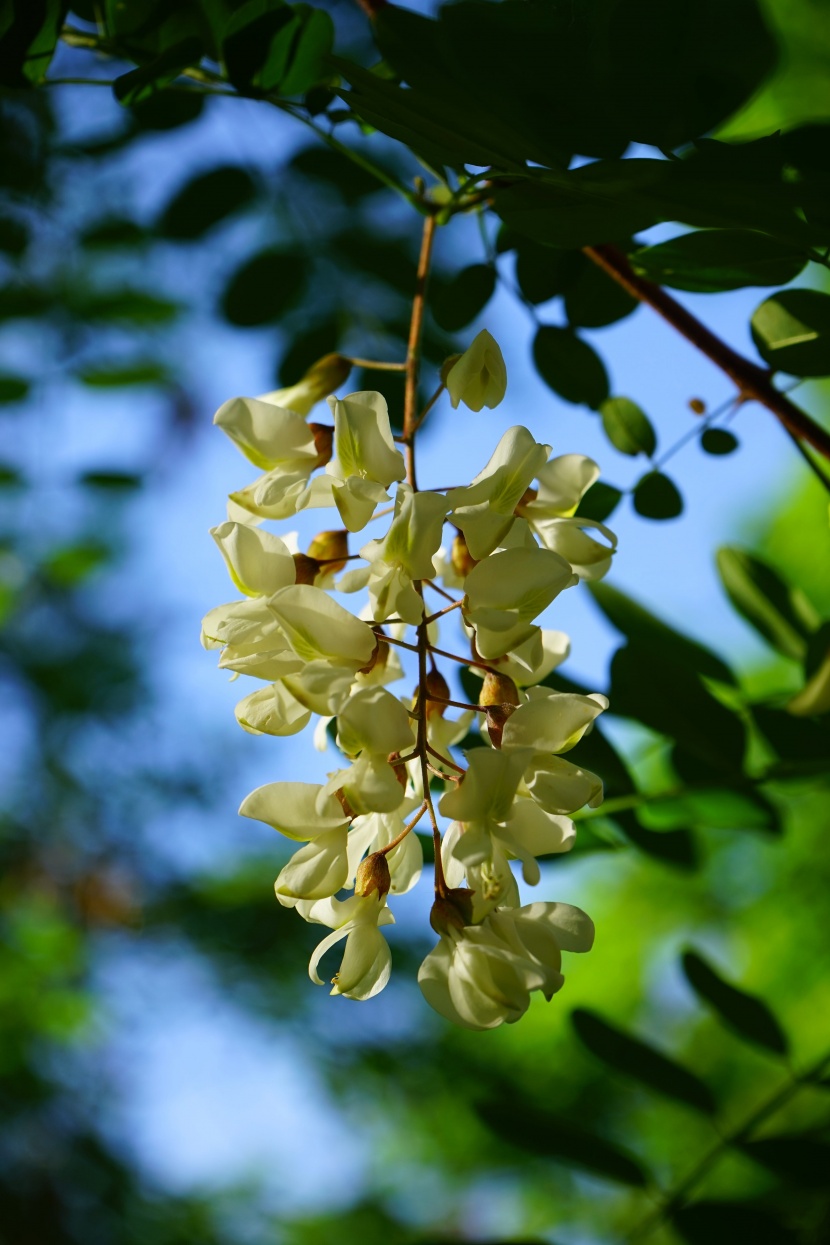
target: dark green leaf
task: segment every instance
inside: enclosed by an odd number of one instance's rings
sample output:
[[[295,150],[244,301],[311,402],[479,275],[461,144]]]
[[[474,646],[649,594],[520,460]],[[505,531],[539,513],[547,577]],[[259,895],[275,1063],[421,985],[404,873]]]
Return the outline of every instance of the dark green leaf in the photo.
[[[620,452],[632,456],[640,454],[652,457],[655,452],[657,444],[655,432],[649,419],[639,406],[629,399],[623,397],[607,398],[600,406],[599,410],[605,432],[611,442]]]
[[[817,672],[830,652],[830,620],[820,624],[817,628],[809,637],[804,662],[805,676],[809,679]],[[794,593],[799,592],[795,588]]]
[[[515,272],[518,285],[525,298],[534,305],[545,302],[571,288],[586,261],[580,251],[569,251],[535,242],[518,234]]]
[[[539,374],[554,391],[567,401],[597,408],[608,395],[608,378],[602,361],[593,348],[576,335],[572,330],[542,325],[537,331],[533,345],[533,356]]]
[[[675,239],[636,251],[631,257],[631,265],[637,273],[661,285],[697,292],[716,292],[751,286],[781,286],[793,280],[805,266],[807,259],[805,251],[788,242],[783,242],[762,233],[727,229],[716,229],[690,233]]]
[[[718,456],[732,454],[739,446],[739,442],[736,436],[728,430],[717,428],[708,428],[703,431],[700,440],[701,448],[708,454]]]
[[[750,1203],[714,1200],[698,1202],[673,1211],[672,1221],[678,1233],[690,1245],[734,1245],[738,1242],[750,1242],[754,1245],[800,1245],[802,1239],[800,1235],[786,1228],[768,1206],[756,1206]]]
[[[238,166],[226,165],[195,176],[178,191],[164,209],[155,228],[164,236],[181,240],[199,238],[215,225],[248,204],[255,197],[256,189],[250,173]]]
[[[752,336],[758,351],[771,368],[797,376],[830,376],[830,295],[817,290],[797,289],[782,291],[763,302],[753,314],[751,321]]]
[[[246,327],[273,323],[300,298],[307,275],[307,263],[301,255],[277,249],[268,249],[260,252],[248,260],[238,269],[229,282],[222,299],[222,313],[233,324]]]
[[[25,482],[24,478],[20,471],[15,467],[9,464],[0,462],[0,489],[12,489],[21,487]]]
[[[178,316],[181,304],[144,291],[127,289],[106,292],[76,290],[66,299],[74,312],[83,318],[93,322],[113,321],[149,327],[168,324]]]
[[[164,15],[158,13],[164,0],[129,0],[129,4],[123,0],[106,0],[105,12],[107,31],[119,37],[145,34],[154,24],[153,19]]]
[[[91,249],[117,248],[124,246],[134,246],[144,241],[146,237],[144,230],[135,222],[129,219],[112,217],[101,221],[84,230],[80,239],[82,245]]]
[[[47,292],[30,285],[10,285],[0,288],[0,320],[38,316],[48,309],[51,303],[51,298]]]
[[[0,251],[8,255],[18,257],[25,251],[29,241],[29,231],[24,223],[11,217],[0,217]]]
[[[143,481],[141,476],[133,473],[114,471],[89,471],[82,474],[79,478],[79,482],[82,486],[107,492],[107,493],[130,492],[137,490],[142,486]]]
[[[781,1179],[799,1185],[826,1190],[830,1171],[830,1144],[817,1138],[806,1136],[785,1135],[740,1143],[740,1149],[745,1155],[772,1171]]]
[[[7,4],[0,18],[0,82],[16,88],[41,83],[44,79],[56,47],[60,30],[66,15],[69,5],[61,0],[27,0],[24,4]]]
[[[616,508],[623,495],[621,490],[602,481],[596,481],[587,491],[580,501],[575,516],[602,522],[608,518]]]
[[[810,625],[810,606],[797,590],[786,584],[773,568],[755,556],[740,548],[726,546],[717,550],[716,561],[721,582],[733,606],[771,645],[785,656],[801,662],[805,657],[808,639],[814,630],[817,619]]]
[[[722,1020],[741,1037],[780,1055],[787,1055],[788,1041],[775,1016],[763,1001],[747,993],[723,979],[695,950],[687,950],[682,957],[683,972],[697,995],[711,1006]]]
[[[326,62],[334,43],[334,27],[331,17],[323,9],[302,3],[294,5],[294,11],[299,27],[293,39],[289,68],[280,85],[281,93],[287,96],[302,95],[330,75]]]
[[[592,597],[607,619],[625,636],[640,647],[707,677],[734,684],[735,676],[726,664],[711,650],[673,629],[618,589],[606,583],[594,581],[589,586]]]
[[[131,386],[166,384],[170,382],[170,373],[165,365],[154,360],[139,360],[124,364],[102,364],[84,367],[77,372],[77,378],[83,383],[92,388],[113,388]]]
[[[619,1030],[594,1013],[584,1009],[576,1009],[571,1014],[571,1020],[579,1037],[592,1053],[616,1070],[671,1098],[706,1114],[713,1114],[716,1110],[715,1100],[707,1085],[694,1074],[650,1045]]]
[[[673,481],[660,471],[654,470],[641,477],[635,486],[633,494],[634,508],[641,516],[657,520],[665,520],[678,517],[683,511],[683,499]]]
[[[343,197],[345,201],[351,204],[383,189],[383,184],[374,176],[335,150],[317,145],[302,149],[293,157],[290,167],[305,177],[324,183],[326,188],[335,188]]]
[[[140,129],[155,131],[167,131],[191,123],[201,115],[204,107],[206,96],[196,88],[185,92],[161,92],[151,95],[132,105],[131,112]]]
[[[696,839],[692,831],[682,828],[676,828],[656,831],[642,826],[633,810],[611,814],[612,821],[632,844],[654,858],[683,870],[693,870],[699,865],[699,853]]]
[[[614,323],[634,312],[639,306],[639,300],[635,298],[598,266],[581,254],[582,265],[576,278],[568,287],[565,294],[565,308],[569,323],[574,327],[597,328]]]
[[[708,691],[693,670],[681,662],[669,660],[655,652],[652,646],[631,642],[615,654],[611,668],[612,676],[610,696],[614,712],[634,719],[674,740],[716,770],[733,777],[742,771],[745,746],[745,729],[742,721]]]
[[[584,1169],[607,1179],[636,1187],[643,1187],[647,1182],[647,1177],[639,1161],[607,1140],[577,1127],[562,1118],[524,1102],[517,1103],[498,1096],[479,1105],[476,1109],[482,1120],[500,1140],[539,1157],[557,1160]]]
[[[168,48],[152,61],[133,70],[116,79],[113,85],[113,91],[117,100],[127,106],[141,103],[173,81],[186,69],[198,64],[204,53],[204,46],[198,38],[188,37]]]
[[[481,313],[494,293],[496,281],[496,271],[491,265],[475,264],[461,270],[449,281],[434,284],[430,302],[435,319],[441,328],[449,332],[455,332],[463,328]]]
[[[27,396],[32,383],[25,377],[9,373],[0,373],[0,404],[9,404],[21,401]]]
[[[817,721],[792,715],[781,709],[774,709],[759,705],[753,707],[753,715],[762,732],[780,758],[786,772],[825,772],[830,769],[830,732]]]

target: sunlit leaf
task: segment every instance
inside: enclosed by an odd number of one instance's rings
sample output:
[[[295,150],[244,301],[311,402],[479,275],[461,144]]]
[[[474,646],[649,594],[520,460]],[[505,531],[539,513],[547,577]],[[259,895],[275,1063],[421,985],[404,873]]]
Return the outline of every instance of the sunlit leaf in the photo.
[[[639,406],[628,398],[620,397],[607,398],[600,406],[599,411],[605,432],[612,444],[622,453],[632,456],[640,454],[652,457],[656,450],[657,444],[656,435],[651,422]]]
[[[736,547],[724,546],[717,551],[716,562],[721,582],[735,609],[776,649],[784,655],[798,661],[804,660],[808,639],[819,621],[808,602],[799,591],[787,585],[773,568],[756,556]]]
[[[752,315],[751,324],[753,340],[762,357],[774,370],[805,377],[830,375],[830,295],[817,290],[797,289],[782,291],[763,302]]]

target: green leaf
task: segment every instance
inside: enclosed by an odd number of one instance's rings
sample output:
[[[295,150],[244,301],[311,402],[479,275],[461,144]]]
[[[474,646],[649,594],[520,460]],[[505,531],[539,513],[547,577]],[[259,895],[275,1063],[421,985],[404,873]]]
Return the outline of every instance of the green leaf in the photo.
[[[726,429],[714,428],[706,428],[700,438],[701,448],[708,454],[718,456],[732,454],[739,446],[739,442],[736,436]]]
[[[78,370],[77,377],[82,383],[92,388],[115,388],[133,386],[168,384],[171,378],[166,365],[150,359],[151,360],[138,360],[125,364],[101,364],[84,367]]]
[[[740,1143],[740,1149],[743,1154],[770,1170],[781,1179],[792,1183],[826,1191],[830,1164],[830,1143],[812,1136],[782,1135]]]
[[[620,452],[632,456],[640,454],[652,457],[656,450],[657,444],[656,436],[651,422],[639,406],[629,399],[621,397],[607,399],[600,405],[599,410],[605,432],[611,442]]]
[[[74,312],[81,317],[93,322],[121,322],[138,326],[154,327],[170,323],[177,317],[182,306],[174,301],[143,291],[126,288],[121,290],[101,291],[77,290],[68,295],[67,301]]]
[[[146,34],[158,23],[152,20],[163,17],[158,13],[164,0],[110,0],[106,0],[105,11],[106,26],[109,33],[117,37],[134,36]]]
[[[500,1140],[539,1157],[557,1160],[619,1183],[640,1188],[647,1184],[648,1179],[640,1162],[628,1153],[607,1140],[580,1128],[552,1113],[523,1101],[516,1103],[514,1094],[512,1100],[505,1096],[495,1097],[476,1106],[478,1115]]]
[[[331,317],[312,325],[307,326],[290,341],[280,360],[277,378],[278,385],[285,386],[295,384],[315,362],[327,354],[336,352],[341,340],[342,332],[342,321],[335,317]]]
[[[79,483],[84,487],[108,493],[123,493],[136,491],[144,484],[141,475],[126,472],[114,471],[89,471],[83,473],[79,478]]]
[[[788,1051],[788,1040],[774,1015],[765,1003],[728,982],[705,960],[696,951],[689,949],[683,953],[682,965],[687,981],[698,996],[715,1010],[721,1020],[741,1037],[778,1055],[786,1055]]]
[[[767,1204],[758,1206],[748,1202],[712,1200],[697,1202],[673,1211],[672,1222],[679,1235],[690,1245],[734,1245],[738,1242],[750,1242],[754,1245],[801,1245],[803,1238],[783,1225]]]
[[[635,272],[659,284],[679,289],[704,293],[730,290],[751,286],[778,286],[787,284],[799,274],[807,262],[805,250],[762,233],[730,229],[715,229],[690,233],[660,244],[635,251],[630,258]]]
[[[334,28],[331,16],[322,9],[302,3],[294,5],[295,16],[299,23],[299,30],[294,37],[290,65],[280,84],[281,94],[288,96],[302,95],[331,74],[326,62],[334,44]]]
[[[224,30],[222,41],[223,56],[229,79],[240,92],[279,92],[288,95],[301,94],[317,83],[323,72],[323,58],[332,50],[333,28],[329,14],[304,4],[289,6],[281,0],[249,0],[233,13]]]
[[[25,480],[19,469],[9,464],[0,462],[0,489],[13,489],[18,488],[24,485]]]
[[[496,271],[490,264],[475,264],[462,269],[449,281],[434,284],[430,302],[435,319],[441,328],[448,332],[455,332],[465,327],[482,312],[495,291]]]
[[[753,715],[761,731],[780,758],[787,772],[827,772],[830,768],[830,732],[816,720],[792,715],[783,710],[757,705],[753,707]]]
[[[290,161],[290,168],[307,178],[324,183],[326,189],[335,188],[347,203],[353,204],[366,197],[384,189],[383,184],[373,175],[337,151],[323,146],[313,145],[300,150]]]
[[[633,494],[634,508],[641,516],[657,520],[664,520],[676,518],[683,512],[683,499],[673,481],[660,471],[654,470],[641,477],[635,486]]]
[[[27,248],[29,241],[29,230],[23,222],[11,217],[0,217],[0,251],[15,258],[20,256]]]
[[[536,367],[541,377],[556,393],[567,401],[577,404],[584,404],[596,409],[608,395],[608,378],[603,362],[594,350],[571,330],[542,325],[537,331],[533,345],[533,355]]]
[[[692,831],[684,828],[675,828],[663,830],[653,830],[642,825],[633,810],[610,815],[614,825],[618,827],[632,844],[654,858],[680,869],[687,870],[697,869],[699,863],[699,854],[697,842]],[[582,829],[580,822],[580,834]]]
[[[79,542],[59,548],[53,551],[45,562],[43,569],[48,578],[59,587],[68,589],[78,587],[111,559],[110,548],[97,540],[79,541]]]
[[[91,249],[103,249],[137,245],[145,241],[147,236],[142,228],[135,222],[126,218],[113,217],[108,219],[104,219],[84,230],[80,237],[81,246]]]
[[[604,582],[588,583],[593,600],[613,626],[632,642],[656,655],[709,678],[732,684],[736,683],[736,677],[724,661],[709,649],[672,628],[618,589]]]
[[[225,165],[195,176],[176,193],[164,209],[156,225],[157,232],[166,237],[181,240],[199,239],[214,226],[250,203],[257,193],[251,174],[239,166]]]
[[[751,319],[752,336],[759,353],[773,370],[806,377],[830,375],[830,295],[817,290],[797,289],[782,291],[766,300],[756,309]]]
[[[150,95],[131,106],[131,112],[140,129],[152,131],[165,132],[193,122],[200,116],[204,108],[206,95],[195,88],[191,90],[178,92],[163,91]]]
[[[593,1012],[583,1009],[576,1009],[571,1014],[571,1020],[579,1038],[592,1053],[616,1070],[667,1096],[705,1114],[714,1114],[717,1108],[715,1100],[708,1086],[694,1074],[650,1045],[618,1029]]]
[[[723,546],[716,552],[716,563],[721,582],[732,604],[739,614],[757,630],[770,645],[785,656],[801,662],[806,654],[808,640],[818,620],[811,620],[811,607],[800,592],[786,584],[773,568],[755,556],[737,547]]]
[[[722,775],[727,774],[733,779],[742,772],[746,740],[743,722],[708,691],[693,670],[686,665],[657,654],[650,645],[631,642],[616,653],[612,661],[610,697],[614,712],[634,719],[672,739]]]
[[[152,61],[117,78],[113,85],[113,93],[118,101],[127,106],[137,104],[147,99],[180,76],[184,70],[198,64],[204,53],[204,46],[199,38],[187,37],[168,48]]]
[[[574,281],[570,283],[565,293],[565,309],[569,323],[574,327],[595,328],[610,325],[633,313],[640,305],[639,300],[634,297],[597,265],[580,253],[582,264]]]
[[[233,275],[226,288],[221,305],[222,313],[231,324],[248,327],[272,323],[280,318],[301,296],[307,276],[307,262],[301,255],[278,249],[266,249],[248,259]]]
[[[520,235],[517,240],[515,272],[517,284],[525,298],[534,305],[545,302],[571,288],[586,261],[580,251],[565,250],[535,242]]]
[[[0,373],[0,404],[9,404],[18,402],[25,399],[31,388],[31,383],[26,377],[10,373]]]
[[[576,516],[602,522],[608,518],[616,508],[623,495],[621,490],[602,481],[596,481],[587,491],[582,498],[577,508]]]

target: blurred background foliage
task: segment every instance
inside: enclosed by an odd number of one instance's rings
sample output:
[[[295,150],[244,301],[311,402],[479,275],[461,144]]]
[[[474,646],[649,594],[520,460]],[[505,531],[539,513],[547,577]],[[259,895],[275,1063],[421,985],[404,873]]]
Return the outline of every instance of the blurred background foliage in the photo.
[[[712,646],[679,633],[608,582],[592,589],[593,602],[619,637],[606,689],[625,728],[588,735],[575,756],[606,779],[606,806],[582,817],[576,852],[548,863],[549,880],[578,875],[601,936],[553,1009],[535,1005],[520,1026],[480,1036],[451,1030],[423,1014],[412,981],[428,940],[405,922],[381,1019],[338,1008],[335,1023],[304,977],[309,938],[272,899],[273,849],[179,858],[159,828],[231,807],[226,748],[188,687],[183,721],[171,719],[161,682],[169,607],[134,570],[152,511],[206,429],[204,371],[233,336],[241,367],[251,351],[272,354],[273,383],[290,383],[326,351],[392,359],[404,353],[425,179],[435,200],[458,206],[467,167],[496,168],[492,196],[453,223],[432,280],[425,360],[438,367],[501,286],[531,315],[537,372],[561,400],[596,410],[613,449],[646,465],[629,489],[595,485],[582,513],[604,519],[629,496],[644,521],[668,521],[683,508],[683,479],[664,475],[653,424],[635,400],[612,393],[604,361],[583,334],[634,313],[638,303],[586,258],[582,246],[615,241],[639,274],[678,290],[711,293],[801,281],[802,289],[762,295],[752,337],[784,387],[830,373],[826,243],[830,21],[809,1],[662,6],[642,0],[583,6],[576,22],[555,3],[454,4],[426,23],[387,9],[373,31],[358,6],[134,0],[66,6],[51,0],[2,8],[0,286],[0,670],[3,734],[0,1020],[0,1240],[5,1245],[239,1245],[451,1241],[803,1243],[830,1241],[830,988],[827,691],[830,541],[820,465],[785,506],[758,510],[751,547],[726,534],[717,561],[725,598],[765,645],[737,673]],[[350,1197],[313,1215],[282,1212],[252,1183],[177,1193],[148,1173],[115,1125],[122,1079],[109,981],[177,962],[196,966],[228,1005],[301,1042],[372,1161]],[[205,115],[235,135],[253,116],[229,92],[320,131],[306,143],[279,119],[258,160],[214,160]],[[683,432],[715,456],[737,451],[734,398]],[[122,414],[125,450],[114,457],[83,432],[84,410],[112,396]],[[663,220],[707,228],[654,243],[635,236]],[[165,203],[142,192],[163,172]],[[581,686],[567,665],[552,686]],[[394,412],[396,377],[383,379]],[[706,618],[689,627],[705,642]]]

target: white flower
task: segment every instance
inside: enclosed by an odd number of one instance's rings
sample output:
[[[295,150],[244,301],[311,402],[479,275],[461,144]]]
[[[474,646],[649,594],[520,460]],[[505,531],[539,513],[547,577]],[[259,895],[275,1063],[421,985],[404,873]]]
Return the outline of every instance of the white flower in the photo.
[[[249,460],[267,472],[279,467],[289,471],[307,464],[309,473],[318,457],[312,431],[301,414],[260,399],[240,397],[224,402],[214,417],[214,423],[219,426]]]
[[[353,591],[367,586],[374,616],[379,619],[397,617],[415,626],[423,617],[422,600],[412,583],[414,579],[431,579],[437,573],[433,560],[440,546],[447,503],[442,495],[428,491],[414,492],[409,484],[399,484],[396,496],[394,517],[384,539],[369,542],[359,553],[370,565],[360,571],[348,573],[340,580],[340,591]]]
[[[380,992],[388,981],[391,970],[391,952],[378,926],[394,923],[394,917],[386,905],[386,898],[376,891],[366,896],[356,895],[344,901],[325,899],[310,905],[297,906],[305,919],[330,926],[334,929],[316,948],[309,962],[309,975],[315,984],[324,984],[317,971],[322,956],[338,942],[345,938],[346,946],[339,970],[333,977],[331,995],[340,994],[353,999],[366,1000]]]
[[[615,534],[603,524],[592,520],[573,517],[581,499],[599,476],[599,466],[591,459],[575,453],[552,458],[538,473],[538,488],[518,504],[517,513],[525,518],[544,546],[564,557],[581,579],[595,580],[605,575],[610,567],[617,540]],[[599,531],[604,541],[599,541],[588,535],[588,531]]]
[[[290,859],[275,881],[275,893],[282,906],[294,907],[299,900],[315,900],[331,896],[346,885],[349,872],[347,845],[349,824],[341,806],[333,795],[321,800],[322,786],[297,782],[278,782],[259,787],[245,798],[239,810],[240,815],[265,822],[290,839],[309,842]]]
[[[330,598],[323,590],[310,585],[297,585],[279,590],[267,603],[295,653],[305,661],[325,660],[337,665],[349,665],[356,670],[369,663],[377,643],[371,629]]]
[[[237,588],[249,597],[268,596],[280,589],[295,583],[296,571],[293,557],[284,542],[274,535],[249,525],[229,521],[210,529],[212,535],[226,563],[230,575]]]
[[[446,384],[454,409],[462,402],[470,409],[478,413],[483,407],[494,408],[501,402],[506,392],[507,376],[503,356],[498,344],[487,330],[482,330],[467,349],[452,366],[446,378]]]
[[[549,1001],[565,982],[561,970],[561,950],[587,952],[593,944],[594,928],[590,918],[579,909],[566,904],[538,902],[521,908],[497,910],[489,914],[481,923],[460,928],[450,925],[435,949],[425,959],[417,977],[427,1002],[444,1017],[466,1028],[482,1030],[517,1021],[528,1009],[531,992],[538,990]]]
[[[550,446],[537,443],[528,430],[520,425],[506,431],[486,466],[469,486],[453,490],[447,495],[447,504],[453,516],[453,521],[463,532],[471,556],[478,560],[484,558],[501,544],[515,521],[516,508],[532,480],[538,475],[550,452]]]
[[[478,652],[486,659],[502,656],[535,635],[531,621],[547,607],[559,593],[578,581],[569,563],[553,552],[533,547],[506,549],[490,555],[472,569],[465,581],[465,604],[463,610],[466,619],[475,629]]]
[[[315,405],[334,391],[347,379],[352,367],[351,360],[337,353],[332,353],[324,356],[315,362],[299,382],[291,386],[261,395],[260,401],[271,403],[298,413],[306,417]]]

